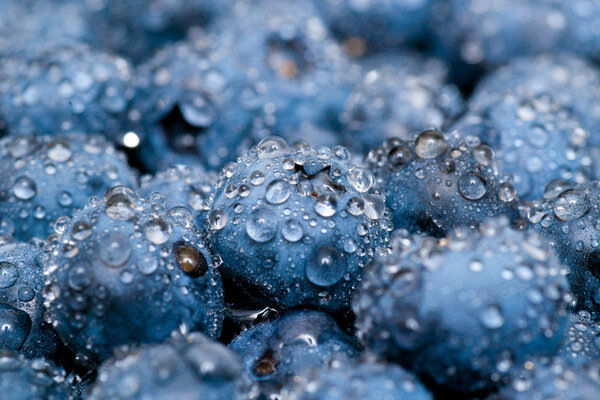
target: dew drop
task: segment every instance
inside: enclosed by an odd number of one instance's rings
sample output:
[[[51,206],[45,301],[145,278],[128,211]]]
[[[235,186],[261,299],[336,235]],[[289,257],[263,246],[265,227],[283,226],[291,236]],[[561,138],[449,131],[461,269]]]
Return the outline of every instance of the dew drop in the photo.
[[[291,192],[290,186],[285,180],[278,179],[271,182],[267,187],[265,194],[265,198],[268,203],[275,204],[280,204],[285,202],[290,196]]]
[[[147,239],[151,242],[158,245],[164,244],[168,241],[170,236],[172,232],[172,228],[171,224],[163,219],[157,219],[149,221],[145,224],[144,229],[144,233]]]
[[[19,199],[24,200],[28,200],[34,197],[37,193],[37,188],[35,182],[31,179],[27,177],[20,177],[15,180],[13,191],[14,195]]]
[[[265,138],[259,142],[256,148],[257,154],[260,159],[266,159],[278,157],[285,155],[289,153],[289,149],[287,144],[284,139],[274,136],[269,137]]]
[[[501,310],[497,305],[489,305],[484,308],[480,315],[480,321],[486,328],[491,329],[496,329],[500,328],[504,324],[505,320]]]
[[[19,277],[19,273],[17,268],[12,263],[6,262],[0,262],[0,288],[7,288],[13,286]]]
[[[348,182],[356,191],[360,193],[364,193],[368,191],[372,187],[374,180],[373,176],[371,172],[364,168],[358,167],[352,167],[347,173]]]
[[[419,157],[424,159],[428,159],[435,158],[439,156],[445,152],[447,148],[447,144],[443,136],[440,132],[433,130],[428,130],[419,134],[416,141],[415,154]]]
[[[315,203],[314,208],[315,212],[320,215],[324,217],[329,217],[333,216],[336,212],[336,207],[337,203],[335,199],[332,195],[326,194],[318,197]]]
[[[484,178],[480,175],[476,173],[467,173],[459,178],[458,183],[458,187],[459,191],[464,198],[474,201],[482,198],[485,194],[487,190],[486,185]]]
[[[582,217],[587,214],[590,208],[590,204],[586,194],[576,189],[571,189],[565,191],[558,195],[554,204],[554,208],[553,209],[556,216],[563,221],[570,221]]]
[[[105,211],[108,217],[114,220],[120,220],[127,221],[134,217],[135,213],[134,202],[137,197],[134,191],[130,188],[123,186],[118,186],[108,190],[104,197],[106,202],[106,209]]]
[[[102,236],[101,240],[99,240],[97,248],[98,248],[99,255],[104,263],[111,267],[118,267],[124,264],[129,258],[131,254],[131,249],[128,238],[120,232],[111,232]]]
[[[293,219],[289,219],[291,220],[286,221],[283,226],[281,231],[283,236],[287,241],[292,242],[296,242],[302,238],[303,234],[303,229],[301,224],[297,221]]]
[[[69,144],[61,141],[57,141],[52,143],[48,147],[47,154],[50,159],[56,162],[63,162],[68,161],[71,157],[72,154]]]
[[[274,238],[277,232],[278,226],[277,219],[266,209],[261,207],[252,211],[247,220],[245,225],[248,236],[253,240],[260,243],[266,242]]]
[[[179,242],[174,244],[174,251],[179,268],[190,277],[195,278],[202,276],[208,272],[208,264],[206,259],[196,248],[183,243]]]
[[[309,260],[306,265],[306,275],[309,281],[318,286],[327,287],[335,284],[342,278],[345,272],[345,263],[342,255],[338,250],[330,246],[326,245],[320,247]]]

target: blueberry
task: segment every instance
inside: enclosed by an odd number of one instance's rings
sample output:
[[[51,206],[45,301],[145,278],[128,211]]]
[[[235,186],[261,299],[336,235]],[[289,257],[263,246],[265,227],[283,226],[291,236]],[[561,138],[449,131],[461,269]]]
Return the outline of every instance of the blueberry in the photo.
[[[427,32],[427,22],[431,15],[432,7],[435,2],[431,0],[404,1],[376,0],[361,1],[347,0],[318,0],[316,2],[324,14],[324,18],[338,36],[343,40],[351,53],[358,56],[366,52],[381,50],[387,50],[392,47],[422,39]]]
[[[3,67],[0,73],[0,120],[4,130],[11,135],[29,134],[36,135],[67,133],[102,133],[116,142],[123,143],[127,122],[126,110],[130,97],[128,86],[133,70],[124,59],[93,50],[83,45],[79,44],[70,46],[52,46],[37,53],[32,57],[18,56],[3,58]]]
[[[561,260],[568,268],[571,288],[577,299],[576,309],[586,309],[595,314],[600,308],[600,252],[597,248],[599,238],[598,229],[600,225],[598,214],[600,207],[600,187],[598,182],[594,182],[575,186],[563,181],[552,181],[546,186],[544,196],[528,205],[524,210],[532,229],[536,231],[549,240]]]
[[[477,87],[470,100],[470,109],[476,112],[486,108],[491,104],[496,103],[507,95],[512,95],[518,98],[535,97],[549,95],[560,106],[572,111],[584,129],[590,132],[589,144],[597,148],[600,144],[600,136],[597,131],[600,123],[600,114],[596,111],[600,105],[600,99],[597,94],[600,89],[600,72],[588,61],[573,55],[557,53],[518,58],[513,60],[507,65],[498,69],[483,79]]]
[[[100,367],[98,378],[87,398],[91,400],[143,400],[194,399],[218,400],[223,399],[251,399],[252,385],[244,373],[239,356],[221,344],[211,341],[200,333],[192,333],[185,337],[177,337],[159,345],[145,345],[123,352],[108,360]]]
[[[229,346],[241,355],[245,369],[251,378],[260,383],[262,392],[266,395],[278,393],[281,388],[294,380],[306,370],[324,365],[334,359],[356,358],[361,348],[354,338],[342,331],[333,318],[323,312],[304,310],[291,310],[274,321],[261,323],[241,333]]]
[[[591,319],[590,313],[582,310],[575,314],[570,314],[570,322],[559,351],[558,356],[566,360],[571,364],[578,366],[600,358],[600,323]]]
[[[558,351],[568,320],[568,303],[570,295],[564,269],[553,252],[539,236],[510,229],[505,217],[486,220],[478,233],[459,228],[452,236],[437,242],[430,238],[412,237],[401,231],[394,235],[391,254],[375,261],[364,279],[354,303],[359,335],[367,348],[388,359],[404,365],[446,391],[469,392],[493,388],[507,380],[510,371],[534,356],[552,355]]]
[[[286,308],[302,305],[314,305],[333,312],[341,312],[348,309],[352,294],[362,273],[362,268],[387,241],[389,222],[382,197],[368,170],[350,163],[348,151],[344,147],[313,149],[305,141],[296,141],[290,148],[282,138],[270,137],[260,142],[255,150],[242,156],[237,163],[226,164],[213,196],[208,219],[209,240],[213,249],[223,260],[222,273],[248,294],[271,305]]]
[[[101,2],[89,3],[86,14],[94,33],[93,43],[99,46],[127,57],[137,63],[146,59],[155,51],[171,43],[184,38],[189,28],[195,26],[208,24],[233,6],[234,2],[230,0],[222,0],[216,1],[206,0],[106,0]]]
[[[13,236],[19,240],[27,240],[34,237],[44,238],[53,231],[52,224],[60,216],[71,216],[75,210],[84,206],[91,195],[102,195],[110,187],[120,184],[133,185],[136,180],[123,155],[101,136],[77,134],[37,136],[26,135],[10,136],[0,140],[0,169],[2,173],[0,180],[0,230]]]
[[[310,369],[285,390],[287,398],[291,400],[349,400],[376,399],[431,400],[432,396],[418,379],[397,365],[369,362],[354,363],[336,361],[330,367],[323,367]]]
[[[202,241],[193,228],[193,217],[187,209],[181,207],[167,210],[164,205],[164,198],[156,193],[146,200],[137,197],[131,188],[119,186],[109,190],[101,200],[93,196],[84,208],[54,227],[57,234],[49,238],[45,252],[47,259],[44,265],[47,282],[45,295],[48,318],[66,343],[85,364],[94,365],[110,356],[114,347],[124,344],[161,342],[177,329],[201,330],[213,338],[219,336],[223,315],[223,297],[220,276]]]
[[[220,53],[205,43],[190,40],[161,49],[154,57],[138,67],[134,83],[135,95],[129,113],[132,117],[135,131],[141,136],[141,157],[145,167],[152,171],[167,169],[173,164],[201,164],[209,168],[220,168],[228,161],[235,159],[238,150],[244,143],[252,122],[253,106],[244,101],[245,82],[230,72]],[[140,132],[149,132],[145,136]]]
[[[451,128],[460,131],[463,136],[472,135],[477,137],[494,151],[498,166],[501,171],[512,175],[515,189],[521,199],[532,200],[542,196],[546,183],[556,179],[584,181],[591,177],[592,173],[590,152],[587,145],[589,134],[570,109],[558,103],[551,95],[517,96],[510,94],[480,110],[468,114]]]
[[[57,362],[61,361],[64,351],[64,347],[53,327],[43,320],[44,307],[43,300],[44,277],[40,260],[41,249],[37,245],[16,242],[11,236],[0,235],[0,349],[18,352],[29,358],[43,358]]]
[[[498,175],[494,167],[494,158],[492,150],[475,138],[468,140],[463,139],[458,132],[445,135],[435,130],[428,130],[420,133],[414,140],[404,141],[399,138],[388,139],[380,146],[373,149],[367,156],[367,163],[374,171],[377,178],[384,190],[387,205],[391,209],[395,228],[403,228],[413,232],[426,232],[432,235],[441,236],[462,224],[476,229],[484,218],[500,214],[514,215],[516,192],[510,181]]]
[[[165,196],[165,206],[169,209],[177,207],[186,207],[192,212],[198,228],[203,231],[205,225],[206,215],[209,209],[209,200],[219,175],[212,171],[207,171],[198,166],[192,166],[178,165],[157,173],[153,176],[149,175],[142,176],[140,183],[140,190],[139,192],[142,197],[147,197],[156,192]]]
[[[427,128],[442,129],[463,110],[463,103],[456,87],[446,84],[447,67],[438,60],[411,53],[393,53],[384,55],[370,57],[363,61],[364,76],[361,82],[356,86],[346,102],[344,110],[340,117],[343,127],[344,141],[355,150],[365,152],[380,144],[385,138],[400,137],[408,141],[415,134]]]
[[[2,393],[2,398],[8,400],[32,400],[36,399],[53,400],[64,400],[71,399],[70,390],[63,371],[62,371],[51,363],[41,359],[27,360],[23,356],[13,352],[1,350],[0,353],[0,393]]]
[[[245,92],[246,102],[254,104],[259,112],[253,120],[252,137],[258,140],[270,135],[280,136],[289,141],[300,137],[318,146],[322,145],[333,146],[340,140],[335,136],[339,128],[339,114],[352,87],[360,76],[360,69],[349,61],[342,49],[330,35],[324,23],[319,17],[313,3],[305,0],[266,0],[253,3],[250,7],[220,20],[207,33],[221,50],[225,51],[229,66],[236,70],[231,72],[243,77],[247,83]]]
[[[590,399],[596,398],[600,387],[600,365],[597,360],[589,364],[581,366],[572,366],[569,362],[559,357],[549,359],[536,359],[525,363],[513,379],[511,384],[500,390],[498,394],[490,396],[489,400],[544,400],[548,399],[559,400]]]

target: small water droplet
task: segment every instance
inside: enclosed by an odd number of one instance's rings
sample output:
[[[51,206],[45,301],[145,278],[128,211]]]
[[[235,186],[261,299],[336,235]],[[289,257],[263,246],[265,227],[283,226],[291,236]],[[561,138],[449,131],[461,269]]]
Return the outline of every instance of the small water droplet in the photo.
[[[260,141],[256,148],[257,154],[260,159],[265,159],[279,157],[284,155],[289,154],[289,149],[287,144],[284,139],[274,136],[270,136]]]
[[[265,194],[265,198],[268,203],[275,204],[280,204],[285,202],[289,197],[291,193],[290,185],[286,181],[278,179],[271,182],[267,187]]]
[[[292,219],[285,222],[282,228],[282,234],[284,238],[290,242],[295,242],[301,239],[303,235],[303,230],[302,225],[297,221]]]
[[[338,250],[330,246],[326,245],[320,247],[309,260],[306,265],[306,275],[309,281],[318,286],[326,287],[331,286],[338,282],[343,276],[345,272],[345,263],[342,255]]]
[[[443,136],[440,132],[433,130],[428,130],[419,134],[416,141],[415,154],[419,157],[424,159],[428,159],[435,158],[439,156],[445,152],[447,148],[447,144]]]
[[[487,190],[486,185],[484,178],[480,175],[476,173],[467,173],[459,178],[458,183],[458,187],[459,191],[464,198],[474,201],[482,198],[485,194]]]
[[[56,162],[63,162],[68,161],[71,157],[72,153],[70,147],[68,143],[61,141],[56,141],[48,145],[47,155],[50,159]]]
[[[127,221],[134,217],[135,213],[134,202],[137,198],[135,192],[130,188],[123,186],[118,186],[108,190],[104,197],[106,204],[106,209],[105,211],[108,217],[114,220],[120,220]]]
[[[366,169],[359,167],[352,167],[347,173],[348,182],[356,191],[360,193],[364,193],[368,191],[372,187],[374,180],[372,173]]]
[[[329,217],[333,216],[336,212],[336,207],[337,203],[335,199],[332,195],[326,194],[318,197],[315,203],[314,208],[315,212],[320,215],[324,217]]]
[[[24,200],[28,200],[33,198],[37,193],[37,189],[36,185],[34,181],[28,177],[23,176],[16,179],[14,184],[13,191],[14,195],[19,199]]]
[[[263,207],[259,207],[251,212],[245,224],[247,235],[253,240],[260,243],[266,242],[274,238],[277,232],[278,226],[277,219],[273,217],[272,213]]]
[[[12,263],[6,262],[0,262],[0,288],[7,288],[13,286],[19,277],[19,272],[17,268]]]
[[[106,264],[111,267],[119,267],[125,263],[129,258],[131,254],[131,249],[128,238],[120,232],[111,232],[102,236],[101,240],[99,240],[97,248],[101,259]]]
[[[149,221],[145,224],[144,229],[144,233],[147,239],[151,242],[158,245],[164,244],[168,241],[170,236],[172,232],[172,225],[167,221],[163,219],[157,219]]]
[[[489,305],[481,312],[480,316],[480,320],[485,327],[489,329],[497,329],[503,326],[505,319],[503,315],[502,310],[496,305]]]

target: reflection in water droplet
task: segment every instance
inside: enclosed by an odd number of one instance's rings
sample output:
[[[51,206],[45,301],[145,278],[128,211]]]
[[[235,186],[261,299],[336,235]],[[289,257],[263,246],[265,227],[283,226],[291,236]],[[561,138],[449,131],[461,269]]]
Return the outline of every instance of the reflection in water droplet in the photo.
[[[291,193],[290,185],[283,180],[279,179],[271,182],[267,187],[265,195],[265,198],[268,203],[275,204],[280,204],[285,202],[289,197]]]
[[[439,132],[433,130],[429,130],[423,132],[419,134],[416,141],[415,154],[419,157],[425,159],[429,159],[434,158],[439,156],[445,152],[447,148],[447,144],[442,134]]]
[[[324,217],[330,217],[334,215],[336,211],[336,206],[337,202],[333,196],[328,194],[326,194],[318,197],[315,203],[314,208],[316,213]]]
[[[130,219],[135,215],[134,202],[137,197],[133,190],[124,186],[118,186],[108,190],[104,197],[106,202],[106,213],[109,218],[116,220],[121,220],[126,221]]]
[[[197,278],[207,273],[208,269],[208,264],[206,258],[195,248],[184,243],[179,242],[174,245],[174,251],[177,263],[181,270],[192,278]]]
[[[554,214],[560,219],[564,221],[570,221],[582,217],[587,214],[590,208],[590,204],[586,194],[581,191],[575,189],[571,189],[565,191],[558,195],[554,204]]]
[[[309,281],[318,286],[327,287],[337,283],[344,275],[346,266],[342,255],[338,250],[331,246],[326,245],[320,247],[307,262],[305,272]]]
[[[274,238],[277,232],[278,226],[277,219],[266,209],[261,207],[252,211],[246,223],[246,231],[249,237],[253,240],[260,243],[266,242]]]
[[[156,219],[149,222],[145,224],[144,229],[144,233],[147,239],[151,242],[158,245],[166,243],[169,239],[172,232],[172,227],[170,223],[162,219]]]
[[[128,238],[120,232],[111,232],[102,236],[97,245],[97,249],[100,257],[104,263],[111,267],[118,267],[124,264],[129,258],[131,254],[131,249]]]
[[[14,195],[19,199],[24,200],[28,200],[34,197],[37,193],[37,188],[35,182],[31,179],[27,177],[20,177],[15,180],[13,191]]]
[[[484,178],[480,175],[476,173],[469,173],[460,177],[458,181],[458,187],[459,191],[464,198],[474,201],[482,198],[485,194],[487,190],[486,185]]]

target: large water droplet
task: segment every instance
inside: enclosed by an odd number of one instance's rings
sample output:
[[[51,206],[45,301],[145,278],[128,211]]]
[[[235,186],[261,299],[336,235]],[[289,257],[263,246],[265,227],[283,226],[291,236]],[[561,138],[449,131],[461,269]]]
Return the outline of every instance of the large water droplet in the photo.
[[[445,152],[447,148],[447,144],[442,134],[434,130],[428,130],[419,134],[416,141],[415,154],[419,157],[425,159],[429,159],[434,158],[439,156]]]
[[[71,157],[72,151],[71,153],[70,147],[67,142],[59,141],[55,141],[48,146],[47,154],[50,159],[56,162],[63,162],[68,161]]]
[[[301,239],[303,235],[303,230],[302,225],[297,221],[292,219],[285,222],[282,228],[282,234],[284,238],[290,242],[295,242]]]
[[[315,212],[320,215],[324,217],[330,217],[334,215],[336,211],[336,207],[337,203],[335,199],[332,195],[326,194],[318,197],[315,203],[314,208]]]
[[[30,317],[27,313],[10,305],[4,303],[0,303],[0,350],[8,350],[17,351],[21,349],[29,334],[32,324]]]
[[[172,232],[172,226],[169,222],[162,219],[156,219],[149,222],[145,224],[144,229],[144,233],[147,239],[151,242],[158,245],[164,244],[168,241],[170,236]]]
[[[491,329],[496,329],[501,328],[505,321],[505,319],[501,309],[496,305],[489,305],[483,309],[480,315],[480,321],[486,328]]]
[[[214,210],[209,213],[208,220],[209,227],[213,230],[219,230],[223,229],[226,225],[228,220],[227,214],[222,210]]]
[[[260,243],[266,242],[274,238],[277,232],[278,226],[277,219],[273,217],[272,213],[262,207],[260,207],[252,211],[246,223],[246,231],[249,237],[253,240]]]
[[[374,180],[372,173],[366,169],[359,167],[352,167],[347,173],[348,182],[356,191],[360,193],[364,193],[368,191],[372,187]]]
[[[273,181],[268,185],[266,190],[265,197],[266,201],[272,204],[280,204],[285,202],[289,197],[291,193],[290,185],[284,180],[279,179]]]
[[[19,199],[24,200],[28,200],[34,197],[37,193],[37,189],[36,185],[34,181],[28,177],[20,177],[15,180],[13,191],[14,195]]]
[[[134,217],[135,213],[134,202],[137,196],[132,189],[124,186],[118,186],[108,190],[104,197],[106,202],[106,213],[109,218],[116,220],[121,220],[126,221]]]
[[[207,98],[195,94],[179,105],[181,113],[186,122],[195,127],[202,128],[209,127],[215,120],[217,116],[215,108]]]
[[[554,204],[554,214],[560,219],[564,221],[570,221],[582,217],[587,214],[590,208],[590,204],[586,194],[581,191],[575,189],[571,189],[565,191],[558,195]]]
[[[7,288],[13,286],[19,277],[19,272],[16,266],[11,263],[7,262],[0,262],[0,288]]]
[[[480,175],[476,173],[467,173],[459,178],[458,183],[458,187],[459,191],[464,198],[474,201],[482,198],[485,194],[487,190],[486,185],[484,178]]]
[[[327,287],[337,283],[343,276],[345,272],[345,262],[340,251],[330,246],[326,245],[320,247],[307,262],[305,272],[309,281],[318,286]]]
[[[128,238],[120,232],[111,232],[102,236],[102,237],[99,241],[97,246],[100,257],[104,263],[111,267],[118,267],[124,264],[129,258],[131,254],[131,249]]]
[[[263,159],[279,157],[285,155],[289,153],[289,149],[287,144],[284,139],[274,136],[270,136],[260,141],[256,148],[257,153],[259,158]]]
[[[68,284],[70,288],[76,291],[80,291],[85,289],[91,285],[94,279],[93,269],[88,261],[82,260],[75,265],[71,266],[68,271]]]

